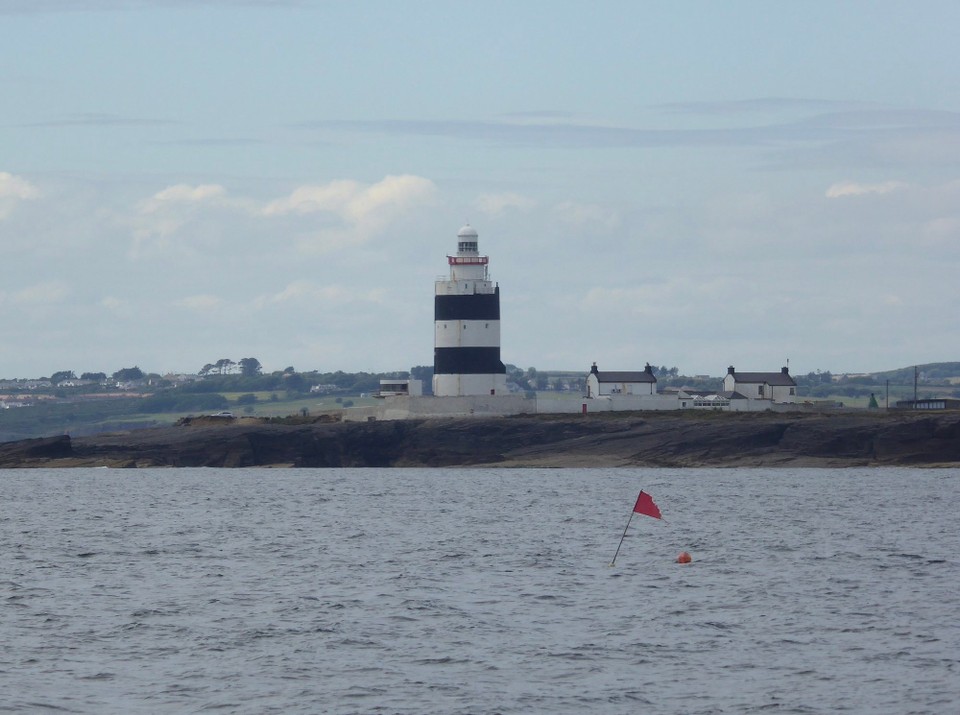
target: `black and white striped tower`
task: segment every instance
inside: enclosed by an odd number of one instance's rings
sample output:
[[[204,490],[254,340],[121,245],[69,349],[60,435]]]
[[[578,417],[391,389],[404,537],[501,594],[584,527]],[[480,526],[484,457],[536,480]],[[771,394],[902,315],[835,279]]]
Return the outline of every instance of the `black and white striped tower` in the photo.
[[[500,322],[499,287],[488,279],[488,256],[480,256],[478,249],[478,233],[467,224],[458,233],[458,249],[456,255],[448,257],[450,273],[449,280],[435,282],[435,343],[433,389],[434,396],[507,395],[505,367],[500,358]]]

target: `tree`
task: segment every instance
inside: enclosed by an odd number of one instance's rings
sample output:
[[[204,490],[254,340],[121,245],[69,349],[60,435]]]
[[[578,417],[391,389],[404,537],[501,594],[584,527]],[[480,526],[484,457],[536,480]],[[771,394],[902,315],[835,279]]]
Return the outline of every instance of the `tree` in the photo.
[[[144,374],[140,368],[136,366],[129,368],[123,368],[113,373],[112,378],[119,382],[124,382],[143,379]]]
[[[81,374],[81,379],[95,381],[100,382],[105,381],[107,377],[105,373],[101,372],[85,372]]]
[[[242,358],[239,362],[242,376],[247,377],[254,377],[262,374],[262,366],[259,360],[252,357]]]
[[[232,367],[236,365],[233,361],[227,358],[222,358],[216,362],[215,366],[221,376],[229,373]]]
[[[257,402],[257,396],[252,393],[249,393],[240,395],[236,399],[236,403],[239,405],[251,405]]]
[[[309,386],[302,375],[295,373],[285,374],[283,382],[283,387],[289,391],[299,393],[306,392],[309,388]]]
[[[76,375],[73,371],[66,370],[62,371],[54,372],[50,377],[50,381],[55,384],[67,380],[72,380],[77,379]]]
[[[208,376],[213,373],[216,368],[212,363],[207,363],[201,369],[198,374],[202,377]]]

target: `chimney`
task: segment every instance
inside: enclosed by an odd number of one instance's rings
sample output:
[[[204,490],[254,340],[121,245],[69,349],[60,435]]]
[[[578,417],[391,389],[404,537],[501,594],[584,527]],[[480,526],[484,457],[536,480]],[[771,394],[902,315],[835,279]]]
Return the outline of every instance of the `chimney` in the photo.
[[[789,373],[789,368],[786,366],[785,366],[781,368],[781,373],[784,375],[788,375]]]
[[[647,362],[645,368],[644,372],[651,375],[653,374],[653,370],[652,366],[648,363]]]
[[[594,361],[591,368],[591,374],[595,374],[598,375],[598,372],[597,363]]]
[[[728,367],[728,375],[734,375],[735,373],[735,369],[732,365]]]

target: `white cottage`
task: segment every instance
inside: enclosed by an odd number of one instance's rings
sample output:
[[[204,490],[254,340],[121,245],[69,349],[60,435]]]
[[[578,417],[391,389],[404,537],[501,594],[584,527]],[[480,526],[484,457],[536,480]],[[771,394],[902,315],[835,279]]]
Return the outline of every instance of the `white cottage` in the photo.
[[[595,361],[586,379],[586,397],[599,397],[615,395],[657,395],[657,380],[653,373],[652,365],[647,364],[643,371],[610,371],[600,372]]]
[[[780,372],[738,372],[731,365],[723,381],[723,393],[738,393],[750,400],[764,400],[776,403],[796,403],[796,383],[789,374],[787,367],[783,367]]]

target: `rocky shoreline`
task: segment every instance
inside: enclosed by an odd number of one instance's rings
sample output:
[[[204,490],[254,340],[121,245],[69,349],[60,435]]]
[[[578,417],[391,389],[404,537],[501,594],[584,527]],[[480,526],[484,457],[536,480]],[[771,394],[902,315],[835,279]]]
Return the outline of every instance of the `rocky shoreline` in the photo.
[[[282,425],[254,418],[233,420],[188,419],[175,426],[72,438],[67,435],[0,444],[0,468],[120,467],[439,467],[462,466],[542,467],[943,466],[960,466],[960,412],[860,412],[792,413],[644,412],[565,416],[423,419],[360,423],[317,420]]]

